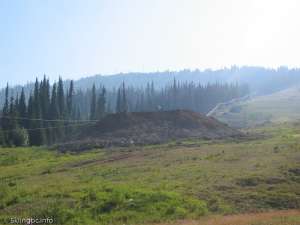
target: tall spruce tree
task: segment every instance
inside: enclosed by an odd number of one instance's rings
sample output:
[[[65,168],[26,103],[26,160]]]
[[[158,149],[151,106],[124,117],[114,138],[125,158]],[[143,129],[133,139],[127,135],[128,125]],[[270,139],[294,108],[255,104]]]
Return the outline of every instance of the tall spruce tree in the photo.
[[[48,127],[56,127],[60,126],[60,125],[59,121],[54,121],[58,119],[59,119],[59,112],[57,94],[57,85],[55,82],[52,87],[51,95],[50,104],[48,115],[48,118],[51,120],[55,120],[50,122]],[[54,143],[59,139],[59,133],[56,129],[52,128],[49,128],[48,131],[48,142],[49,144]]]
[[[21,118],[20,121],[20,126],[24,128],[28,128],[28,122],[26,121],[29,121],[25,119],[27,116],[27,112],[26,99],[25,95],[24,88],[22,88],[20,97],[18,105],[18,113]]]
[[[116,113],[121,113],[122,112],[121,101],[122,103],[121,94],[121,89],[119,88],[117,92],[116,108]]]
[[[95,84],[93,84],[91,96],[90,114],[90,118],[91,120],[95,120],[96,118],[96,91]]]
[[[50,103],[49,82],[50,81],[46,79],[46,76],[44,76],[44,77],[40,84],[39,95],[40,106],[41,110],[41,114],[42,118],[47,118],[48,116],[48,114]]]
[[[67,114],[66,105],[65,101],[66,101],[64,92],[64,88],[63,81],[61,77],[59,77],[59,79],[57,89],[57,102],[59,115],[59,119],[64,120],[62,119],[67,119]],[[62,121],[58,121],[56,122],[57,128],[53,129],[53,131],[57,133],[58,141],[63,141],[65,138],[66,132],[66,128],[64,127],[68,124],[66,122]]]
[[[28,126],[32,129],[29,133],[29,144],[39,146],[44,144],[46,140],[44,127],[43,125],[41,109],[40,96],[40,87],[38,79],[36,79],[33,96],[31,98],[31,105],[30,114],[28,113],[31,120],[30,121],[30,126]],[[29,105],[28,107],[28,112],[29,110]]]
[[[11,146],[20,146],[27,145],[28,143],[28,135],[27,131],[23,128],[20,128],[16,118],[18,113],[17,111],[18,105],[19,104],[17,98],[15,101],[13,97],[11,97],[9,109],[9,130],[8,134],[9,140],[8,144]]]
[[[59,113],[60,118],[64,118],[65,116],[66,111],[65,110],[65,101],[64,90],[63,81],[61,77],[59,77],[58,85],[57,90],[57,101]]]
[[[71,80],[67,95],[67,99],[66,101],[67,105],[67,109],[68,117],[70,118],[74,118],[75,113],[73,112],[72,114],[73,109],[74,111],[73,105],[74,89],[74,84],[73,80]]]
[[[55,82],[52,87],[51,98],[50,102],[49,117],[52,120],[54,120],[59,118],[59,109],[58,105],[57,90],[57,85]]]
[[[122,93],[121,108],[121,112],[123,113],[127,113],[128,111],[128,104],[126,92],[125,84],[123,81],[122,86]]]
[[[119,88],[117,93],[116,110],[117,113],[127,113],[128,111],[128,107],[127,96],[126,92],[125,83],[123,82],[121,86]]]
[[[29,132],[29,145],[35,145],[35,143],[36,143],[34,139],[35,137],[34,131],[32,129],[36,128],[35,127],[35,123],[34,122],[36,121],[28,120],[28,129],[30,129]],[[28,102],[28,110],[27,114],[29,119],[31,119],[35,118],[34,102],[32,94],[30,94]]]
[[[17,127],[17,122],[15,116],[16,118],[16,110],[14,98],[12,95],[10,98],[9,106],[9,110],[8,127],[9,132],[8,133],[8,139],[7,143],[11,146],[14,145],[14,133]]]
[[[103,87],[101,92],[99,96],[97,101],[96,112],[96,119],[100,120],[101,119],[105,116],[106,110],[106,89]]]
[[[7,130],[8,132],[9,126],[9,87],[8,82],[5,89],[5,98],[4,105],[2,111],[1,126],[3,130],[3,143],[8,144],[9,142],[9,136]]]

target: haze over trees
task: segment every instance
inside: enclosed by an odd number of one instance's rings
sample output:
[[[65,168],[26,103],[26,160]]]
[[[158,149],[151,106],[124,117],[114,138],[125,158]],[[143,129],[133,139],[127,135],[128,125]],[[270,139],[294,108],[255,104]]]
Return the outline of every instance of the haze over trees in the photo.
[[[174,78],[172,83],[161,88],[157,88],[153,82],[147,83],[145,87],[126,86],[126,82],[122,82],[120,87],[109,90],[103,85],[97,85],[93,84],[91,88],[83,89],[76,89],[73,81],[69,81],[66,88],[63,81],[60,77],[58,82],[51,85],[49,79],[45,77],[40,81],[36,79],[33,90],[26,96],[24,89],[14,95],[9,93],[9,85],[5,89],[5,95],[1,118],[0,145],[12,146],[29,145],[48,145],[64,141],[69,136],[81,126],[85,126],[93,122],[101,120],[106,114],[115,113],[162,111],[181,109],[186,109],[198,112],[205,113],[214,107],[217,103],[226,101],[246,95],[249,91],[247,86],[235,84],[222,83],[215,83],[203,85],[199,83],[189,82],[179,82]]]
[[[275,92],[295,85],[300,84],[300,69],[290,69],[286,67],[280,67],[276,69],[272,69],[260,67],[234,67],[215,70],[192,70],[170,71],[146,73],[124,73],[107,76],[96,75],[80,79],[74,82],[74,89],[77,93],[80,90],[85,91],[91,88],[94,83],[96,87],[105,86],[107,91],[112,91],[119,88],[124,81],[127,86],[131,86],[135,88],[145,88],[148,83],[154,83],[156,89],[161,89],[173,82],[174,77],[179,83],[188,82],[188,83],[193,82],[196,84],[200,83],[203,85],[219,82],[220,83],[229,83],[247,84],[252,93],[263,94],[267,94]],[[11,95],[15,95],[21,92],[23,87],[27,98],[31,92],[34,88],[34,83],[30,83],[26,85],[12,87],[8,90]],[[5,88],[0,91],[0,105],[4,105],[5,93]],[[70,80],[65,80],[64,85],[64,89],[69,88]]]
[[[156,88],[162,88],[172,83],[174,78],[179,82],[193,82],[197,84],[200,83],[204,85],[210,83],[231,83],[248,84],[251,92],[254,92],[260,94],[266,94],[278,91],[300,83],[300,69],[296,68],[290,69],[286,67],[280,67],[276,69],[270,68],[243,66],[245,67],[239,67],[233,66],[233,67],[215,70],[208,69],[204,70],[191,70],[187,69],[179,71],[168,71],[144,73],[122,73],[109,76],[105,76],[97,75],[88,77],[75,81],[75,87],[83,89],[90,88],[94,83],[97,85],[103,84],[108,90],[119,87],[124,80],[127,86],[132,86],[136,88],[142,87],[145,88],[147,84],[153,82]]]

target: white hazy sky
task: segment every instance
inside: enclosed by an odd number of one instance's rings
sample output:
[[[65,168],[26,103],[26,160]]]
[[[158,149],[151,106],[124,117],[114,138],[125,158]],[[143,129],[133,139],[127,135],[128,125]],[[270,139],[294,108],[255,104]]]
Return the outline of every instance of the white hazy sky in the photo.
[[[121,72],[140,71],[175,70],[187,68],[217,68],[234,65],[255,65],[269,67],[277,67],[281,65],[292,67],[299,67],[300,61],[300,0],[93,0],[0,0],[0,87],[7,82],[11,84],[24,83],[44,74],[55,80],[60,74],[65,78],[71,78],[75,79],[94,74],[111,74]]]

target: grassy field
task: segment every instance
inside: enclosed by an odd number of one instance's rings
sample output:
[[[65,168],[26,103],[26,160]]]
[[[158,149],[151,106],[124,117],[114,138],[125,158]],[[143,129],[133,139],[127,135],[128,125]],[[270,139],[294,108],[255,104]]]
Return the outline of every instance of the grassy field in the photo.
[[[101,149],[80,153],[62,153],[44,148],[0,148],[0,224],[7,224],[11,217],[25,218],[29,217],[40,218],[54,218],[56,224],[146,224],[161,223],[172,224],[176,223],[189,225],[196,224],[207,225],[211,224],[258,225],[300,225],[300,211],[289,211],[284,214],[273,213],[279,216],[271,217],[272,213],[253,214],[273,210],[288,210],[300,208],[300,125],[285,124],[265,127],[246,131],[251,133],[251,137],[243,140],[224,140],[217,141],[189,140],[158,145],[139,147]],[[211,223],[211,221],[231,221],[243,221],[238,223]],[[251,216],[255,219],[251,223]]]
[[[282,210],[280,211],[276,211],[261,213],[241,214],[237,215],[219,216],[212,216],[204,217],[200,220],[183,220],[170,223],[155,224],[158,225],[298,225],[300,220],[300,211],[294,210],[290,210],[286,211]]]

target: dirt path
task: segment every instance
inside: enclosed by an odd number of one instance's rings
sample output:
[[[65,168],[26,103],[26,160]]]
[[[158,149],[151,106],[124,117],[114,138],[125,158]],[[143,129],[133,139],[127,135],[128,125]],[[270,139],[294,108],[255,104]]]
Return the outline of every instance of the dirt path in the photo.
[[[245,101],[250,99],[250,95],[246,95],[246,96],[240,98],[236,98],[231,100],[227,102],[218,103],[215,107],[206,114],[206,116],[213,116],[216,111],[221,107],[231,105],[237,102]]]
[[[57,172],[63,172],[69,169],[82,167],[92,165],[98,164],[102,164],[120,161],[123,160],[131,159],[136,158],[143,158],[151,154],[152,153],[135,152],[137,153],[126,153],[113,155],[107,158],[103,159],[98,159],[84,160],[77,162],[69,163],[65,165],[61,168],[56,171]]]

